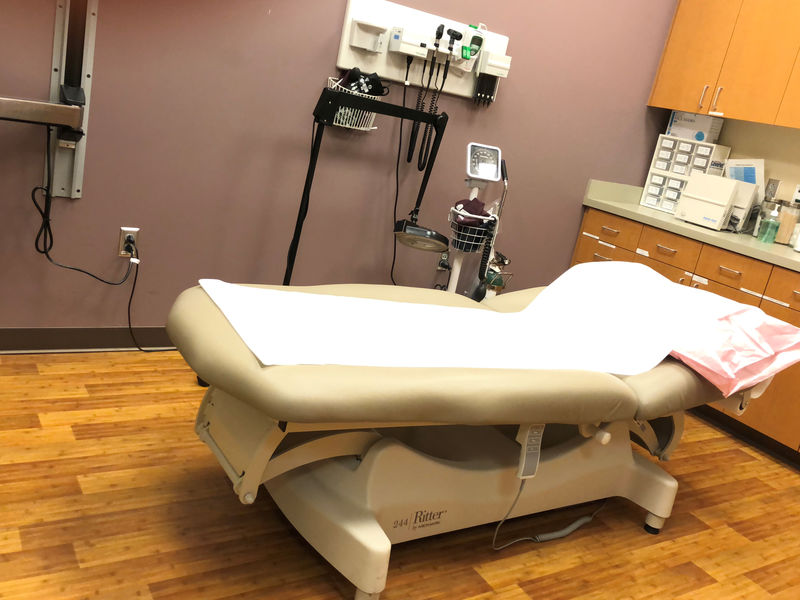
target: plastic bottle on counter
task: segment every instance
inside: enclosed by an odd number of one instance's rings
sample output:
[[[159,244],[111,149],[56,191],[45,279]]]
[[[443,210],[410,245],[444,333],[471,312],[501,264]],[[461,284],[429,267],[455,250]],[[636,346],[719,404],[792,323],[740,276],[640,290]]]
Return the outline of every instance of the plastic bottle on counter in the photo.
[[[760,223],[758,233],[758,240],[769,244],[774,243],[780,226],[780,214],[779,205],[776,203],[768,203],[772,205],[772,207],[770,211],[763,216]]]
[[[792,235],[788,244],[794,248],[796,245],[799,238],[800,240],[800,223],[798,223],[794,228]]]

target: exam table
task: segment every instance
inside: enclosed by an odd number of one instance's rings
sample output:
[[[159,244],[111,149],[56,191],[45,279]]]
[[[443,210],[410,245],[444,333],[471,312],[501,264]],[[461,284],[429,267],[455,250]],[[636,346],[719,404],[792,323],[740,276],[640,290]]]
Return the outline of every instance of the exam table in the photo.
[[[631,450],[631,439],[662,461],[667,459],[682,435],[684,410],[723,398],[717,389],[679,362],[669,357],[648,372],[625,377],[590,371],[432,368],[396,368],[325,365],[262,366],[202,288],[194,287],[179,295],[168,317],[167,332],[175,345],[198,376],[210,384],[196,419],[196,432],[215,454],[242,503],[254,503],[261,483],[299,533],[356,587],[356,599],[376,599],[385,587],[391,544],[502,520],[521,486],[516,472],[521,458],[517,433],[529,424],[545,424],[538,471],[520,494],[510,518],[614,496],[624,497],[644,509],[645,529],[656,534],[670,516],[678,482],[649,459]],[[477,303],[465,297],[434,290],[388,286],[348,284],[291,288],[302,292],[515,312],[527,306],[543,288],[508,293]],[[747,401],[747,391],[726,400],[739,408]],[[469,351],[455,343],[449,352]]]

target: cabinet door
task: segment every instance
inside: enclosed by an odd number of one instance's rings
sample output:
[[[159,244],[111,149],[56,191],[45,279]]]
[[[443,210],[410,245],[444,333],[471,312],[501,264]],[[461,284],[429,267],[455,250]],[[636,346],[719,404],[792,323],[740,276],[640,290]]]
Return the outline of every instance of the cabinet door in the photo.
[[[781,126],[787,127],[800,128],[800,54],[795,61],[795,65],[778,112],[775,124]]]
[[[740,416],[730,415],[745,424],[793,449],[800,448],[800,364],[796,364],[776,375],[772,383],[761,397],[752,400],[746,412]],[[768,301],[763,301],[760,307],[768,314],[800,327],[800,312],[785,308]]]
[[[708,111],[720,72],[742,2],[742,0],[681,0],[677,8],[649,101],[649,105],[703,114]]]
[[[797,33],[800,28],[800,3],[796,0],[744,0],[730,42],[712,98],[709,112],[730,118],[771,124],[775,121],[800,45],[800,37]]]

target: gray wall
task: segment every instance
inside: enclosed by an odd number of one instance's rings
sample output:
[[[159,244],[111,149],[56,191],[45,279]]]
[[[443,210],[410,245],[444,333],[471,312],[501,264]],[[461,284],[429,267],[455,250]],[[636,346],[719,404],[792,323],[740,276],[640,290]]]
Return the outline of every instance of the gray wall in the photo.
[[[56,201],[54,258],[116,278],[126,266],[114,253],[120,225],[140,226],[142,262],[134,319],[140,326],[162,325],[175,295],[204,276],[239,282],[280,283],[307,165],[313,107],[327,76],[333,74],[346,0],[170,0],[100,0],[83,199]],[[666,112],[645,107],[676,0],[548,0],[487,3],[470,0],[405,0],[403,4],[466,22],[485,21],[491,29],[510,36],[511,72],[493,106],[480,110],[464,99],[444,96],[439,104],[451,117],[420,220],[444,233],[448,208],[464,195],[464,151],[469,140],[501,146],[508,163],[511,184],[498,249],[513,259],[513,290],[549,282],[567,267],[580,220],[582,193],[589,177],[640,185]],[[388,283],[392,252],[391,232],[398,122],[379,117],[377,131],[366,134],[327,130],[294,279],[295,284],[350,282]],[[0,327],[104,327],[124,324],[127,289],[105,287],[83,276],[52,267],[32,248],[39,217],[28,200],[30,189],[42,181],[44,134],[42,127],[0,122]],[[0,0],[0,95],[46,99],[48,91],[54,0]],[[400,284],[431,286],[437,256],[400,247],[396,277]],[[419,173],[402,162],[400,215],[411,209],[419,180]],[[402,91],[395,85],[387,101],[399,103]],[[496,183],[485,197],[498,198],[501,187]]]

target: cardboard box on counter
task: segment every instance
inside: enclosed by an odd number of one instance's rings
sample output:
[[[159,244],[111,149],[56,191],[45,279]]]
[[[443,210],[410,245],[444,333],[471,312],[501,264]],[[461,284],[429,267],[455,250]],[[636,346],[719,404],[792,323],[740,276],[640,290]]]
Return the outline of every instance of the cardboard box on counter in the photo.
[[[708,143],[716,143],[720,134],[723,122],[723,118],[697,114],[680,111],[672,111],[665,134],[695,141],[702,141]]]

